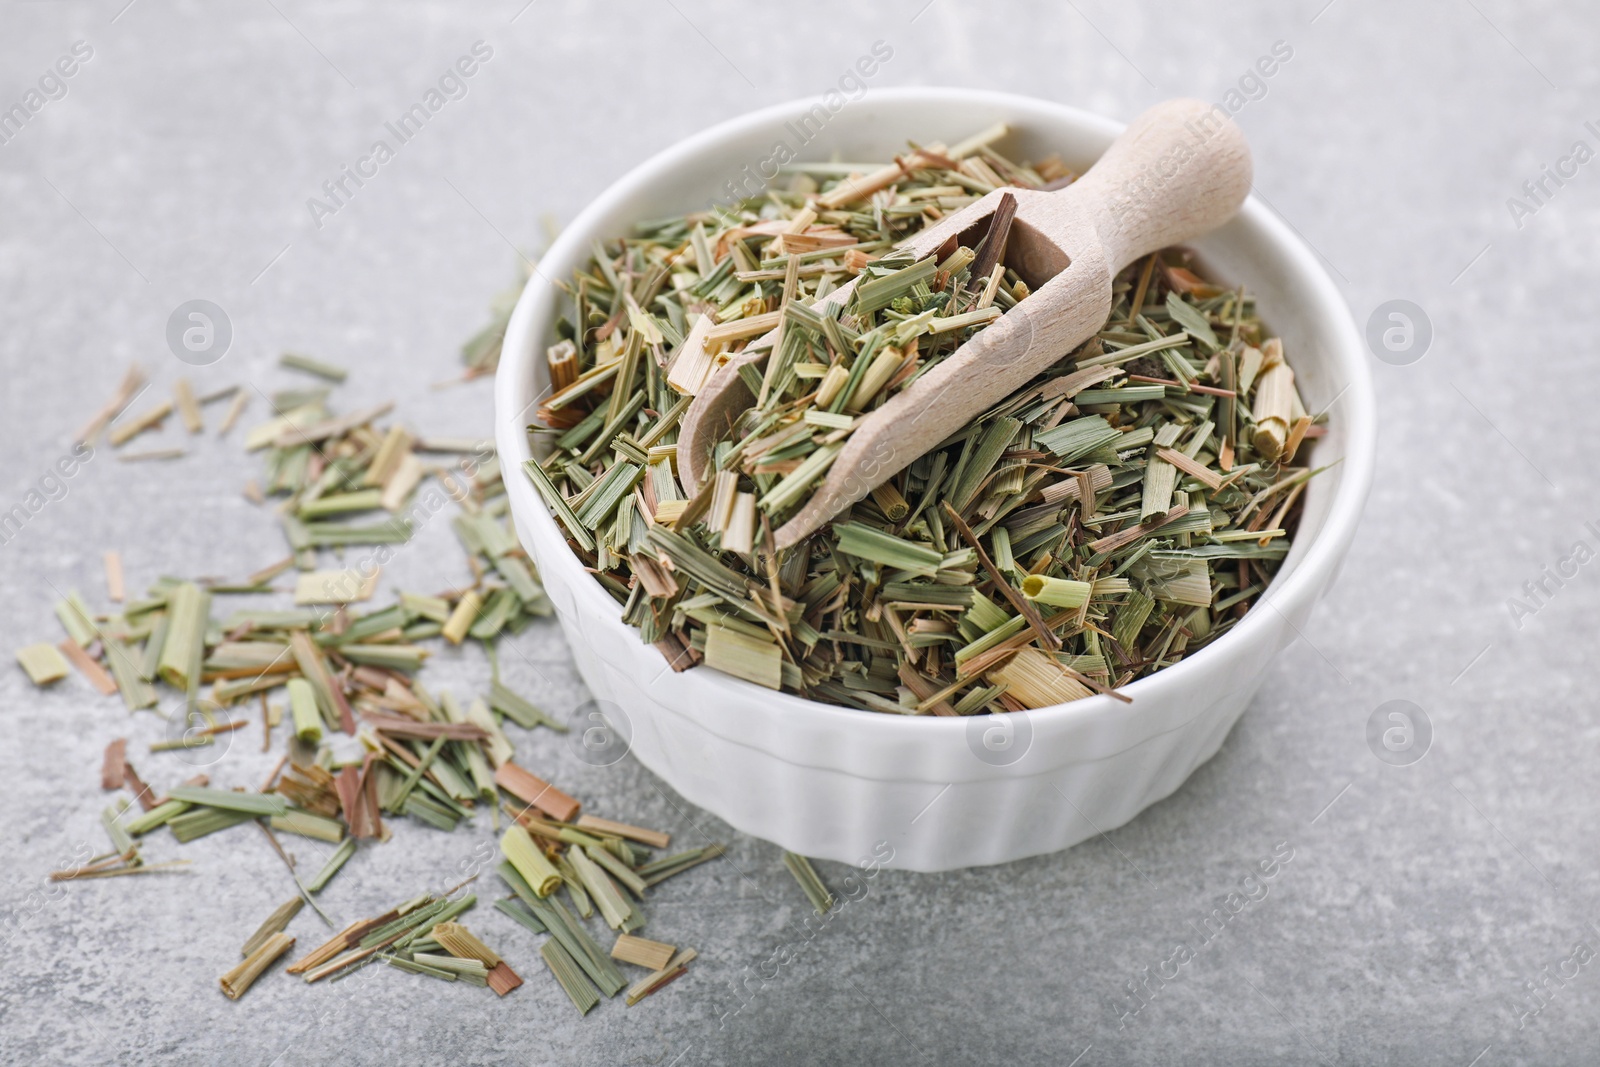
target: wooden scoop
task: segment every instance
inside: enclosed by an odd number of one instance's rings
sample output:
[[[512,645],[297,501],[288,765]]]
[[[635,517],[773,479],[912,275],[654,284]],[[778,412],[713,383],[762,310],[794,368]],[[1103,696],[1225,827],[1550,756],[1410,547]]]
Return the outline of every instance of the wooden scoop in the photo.
[[[1196,100],[1175,100],[1156,105],[1139,116],[1082,178],[1058,192],[1009,188],[994,191],[900,244],[922,259],[960,238],[971,246],[1005,197],[1014,197],[1015,212],[1003,258],[1030,286],[1030,295],[882,406],[861,419],[809,502],[774,534],[779,549],[795,546],[833,517],[1101,330],[1112,308],[1112,281],[1123,268],[1153,251],[1194,238],[1225,223],[1234,215],[1251,186],[1251,162],[1243,134],[1219,107]],[[766,359],[774,339],[770,333],[729,359],[700,390],[683,419],[677,455],[691,487],[704,484],[713,446],[755,399],[738,374],[740,366]],[[825,302],[848,301],[854,283],[829,294]]]

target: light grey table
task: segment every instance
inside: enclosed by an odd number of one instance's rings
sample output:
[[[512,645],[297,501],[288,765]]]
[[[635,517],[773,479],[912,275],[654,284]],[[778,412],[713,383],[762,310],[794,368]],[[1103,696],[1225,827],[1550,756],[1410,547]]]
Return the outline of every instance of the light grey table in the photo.
[[[245,932],[286,894],[285,870],[258,835],[225,833],[170,852],[196,860],[192,874],[47,886],[45,872],[100,841],[99,751],[119,733],[152,780],[178,777],[179,759],[143,754],[162,729],[73,679],[44,694],[0,669],[0,791],[6,816],[0,894],[0,1056],[6,1063],[1303,1063],[1592,1064],[1600,1033],[1594,781],[1596,565],[1586,565],[1515,621],[1507,603],[1583,542],[1600,549],[1592,428],[1600,162],[1530,198],[1523,188],[1583,143],[1600,149],[1592,14],[1581,5],[1348,0],[1226,4],[810,4],[345,3],[64,0],[0,6],[0,108],[11,108],[79,40],[93,53],[0,149],[0,433],[6,457],[0,511],[26,499],[133,359],[153,370],[156,396],[185,372],[204,390],[237,381],[268,392],[297,380],[274,363],[289,348],[354,367],[341,407],[392,395],[403,420],[426,434],[481,434],[491,415],[488,383],[435,391],[523,249],[637,160],[710,123],[758,105],[822,92],[878,39],[894,50],[870,85],[956,84],[1024,92],[1126,118],[1163,96],[1243,93],[1260,194],[1323,255],[1361,323],[1388,299],[1414,300],[1432,321],[1432,349],[1408,367],[1374,363],[1382,416],[1380,467],[1367,518],[1340,583],[1218,754],[1176,795],[1123,828],[1059,856],[942,876],[891,873],[801,948],[745,1009],[733,986],[799,933],[806,907],[770,845],[744,838],[685,804],[634,762],[589,769],[551,737],[519,736],[530,757],[601,810],[731,845],[730,858],[662,886],[651,908],[653,928],[702,952],[689,977],[636,1008],[609,1003],[580,1021],[534,957],[534,939],[484,906],[470,920],[518,962],[529,983],[507,1000],[374,967],[347,983],[309,988],[274,971],[237,1004],[216,989]],[[238,492],[257,467],[234,434],[168,464],[122,464],[103,448],[0,551],[1,647],[60,638],[50,602],[70,587],[103,604],[100,551],[121,549],[136,590],[163,573],[241,575],[281,555],[279,535]],[[404,825],[398,842],[363,853],[322,896],[339,921],[372,914],[471,865],[491,833],[485,825],[447,835]],[[479,40],[493,52],[452,100],[334,212],[306,205]],[[510,641],[503,658],[512,684],[561,713],[585,699],[558,631],[542,624]],[[198,297],[223,306],[235,333],[224,360],[195,370],[169,356],[163,333],[172,308]],[[1380,763],[1365,740],[1369,716],[1391,699],[1415,701],[1431,721],[1431,750],[1410,767]],[[1208,912],[1275,848],[1293,855],[1261,898],[1180,966],[1165,964]],[[445,523],[433,523],[389,574],[399,584],[445,585],[466,574]],[[257,780],[269,763],[251,726],[210,769],[226,784]],[[429,676],[466,694],[486,684],[481,653],[440,654]],[[1280,40],[1293,56],[1259,83],[1248,72]],[[310,945],[322,928],[305,912],[294,929]],[[183,443],[176,421],[149,446]]]

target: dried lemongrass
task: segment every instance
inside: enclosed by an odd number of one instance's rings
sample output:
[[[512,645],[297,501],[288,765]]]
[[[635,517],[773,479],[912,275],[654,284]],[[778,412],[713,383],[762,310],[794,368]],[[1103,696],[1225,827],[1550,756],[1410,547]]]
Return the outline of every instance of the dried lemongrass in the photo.
[[[298,353],[286,352],[281,355],[279,361],[281,366],[303,371],[336,383],[342,383],[346,379],[348,372],[343,368]]]
[[[103,552],[103,560],[106,573],[108,596],[113,602],[122,602],[125,596],[123,566],[120,553],[113,550]]]
[[[562,884],[562,876],[522,826],[514,825],[506,830],[501,839],[501,848],[507,859],[532,889],[538,897],[547,897]]]
[[[824,184],[774,190],[721,212],[648,222],[625,243],[601,244],[574,286],[585,323],[562,322],[556,335],[561,390],[539,409],[552,439],[526,471],[585,561],[623,604],[624,617],[680,669],[698,662],[777,689],[869,710],[936,714],[1024,706],[988,675],[997,670],[1062,696],[1106,692],[1179,659],[1230,628],[1286,554],[1295,500],[1273,501],[1285,514],[1250,521],[1262,489],[1283,477],[1317,427],[1295,391],[1278,340],[1267,335],[1248,294],[1206,283],[1180,249],[1146,255],[1114,281],[1112,315],[1096,337],[886,482],[800,548],[768,557],[761,532],[801,505],[863,413],[911,382],[1028,293],[1026,282],[1004,266],[1007,212],[997,213],[983,242],[918,261],[892,252],[896,242],[980,192],[1004,184],[1035,188],[1070,175],[1055,164],[1036,170],[1007,161],[988,130],[964,160],[931,146],[866,173],[822,170]],[[675,411],[724,357],[777,326],[770,354],[744,371],[756,403],[712,456],[715,476],[706,486],[677,486],[671,471]],[[1006,668],[1022,647],[1062,657],[1066,680],[1032,671],[1032,656]],[[840,307],[817,298],[856,274],[855,294]],[[672,281],[642,296],[631,280]],[[650,354],[666,375],[641,376]],[[854,206],[873,194],[872,212]]]
[[[316,874],[305,883],[305,890],[310,893],[320,892],[349,859],[353,856],[357,848],[356,838],[352,836],[343,839]]]
[[[238,999],[269,966],[293,946],[295,939],[284,933],[278,932],[272,934],[251,954],[220,978],[221,989],[231,999]]]
[[[570,953],[557,940],[547,940],[540,947],[540,956],[581,1015],[585,1015],[599,1003],[600,997],[593,984]]]
[[[664,967],[636,983],[627,990],[624,1002],[631,1007],[647,996],[651,995],[687,972],[687,964],[697,958],[698,954],[695,949],[683,949],[676,953]]]
[[[609,953],[614,959],[644,967],[652,971],[664,970],[677,952],[676,946],[624,933],[620,934]]]
[[[20,648],[16,654],[16,658],[35,686],[43,687],[60,681],[68,675],[69,667],[61,652],[54,646],[47,643],[38,643]]]
[[[807,858],[786,851],[782,854],[784,864],[801,888],[817,913],[823,915],[833,908],[835,902],[833,897],[821,880]]]
[[[158,426],[173,412],[173,401],[164,401],[125,423],[113,427],[107,435],[108,442],[115,447],[119,447],[139,434]]]
[[[316,695],[310,683],[303,678],[292,678],[286,683],[295,735],[303,742],[315,744],[321,740],[323,729],[323,718],[318,708]]]
[[[282,933],[304,905],[303,898],[296,896],[288,900],[275,909],[243,945],[241,955],[248,958],[267,942],[273,935]]]
[[[573,798],[512,762],[507,761],[496,770],[495,783],[529,806],[538,808],[557,820],[563,822],[569,821],[578,815],[582,805]]]
[[[665,848],[670,844],[671,836],[665,832],[647,829],[584,813],[577,819],[576,825],[579,829],[591,831],[596,834],[626,838],[658,849]]]
[[[109,673],[76,642],[68,640],[63,642],[58,646],[61,652],[98,691],[104,695],[110,695],[118,692],[118,685]]]

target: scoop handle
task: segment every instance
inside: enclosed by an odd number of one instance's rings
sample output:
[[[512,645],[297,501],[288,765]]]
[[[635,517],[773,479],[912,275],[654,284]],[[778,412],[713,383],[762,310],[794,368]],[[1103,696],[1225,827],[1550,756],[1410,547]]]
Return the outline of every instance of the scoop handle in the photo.
[[[1070,198],[1091,217],[1113,274],[1152,251],[1190,240],[1225,223],[1235,213],[1249,191],[1253,170],[1244,134],[1220,106],[1193,99],[1174,99],[1155,105],[1138,116],[1085,175],[1058,195]]]

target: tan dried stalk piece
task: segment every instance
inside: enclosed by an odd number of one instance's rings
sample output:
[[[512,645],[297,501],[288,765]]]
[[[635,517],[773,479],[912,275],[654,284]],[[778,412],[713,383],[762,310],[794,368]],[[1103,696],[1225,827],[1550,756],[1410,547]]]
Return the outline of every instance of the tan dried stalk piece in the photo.
[[[610,952],[612,958],[625,962],[645,967],[652,971],[664,970],[672,960],[677,950],[676,946],[624,933],[619,935]]]
[[[118,692],[116,682],[106,670],[82,648],[72,641],[67,639],[58,646],[66,657],[102,695],[111,695]]]
[[[452,955],[464,959],[475,959],[484,964],[486,968],[493,968],[502,962],[501,957],[462,925],[454,922],[437,923],[430,932],[432,937]]]
[[[269,966],[295,943],[295,938],[281,932],[270,936],[255,952],[225,974],[220,979],[221,988],[230,999],[238,999]]]
[[[108,435],[109,442],[115,447],[119,447],[139,434],[160,425],[173,410],[173,402],[164,401],[128,422],[112,429]]]
[[[112,399],[90,419],[75,437],[75,442],[82,443],[90,442],[135,399],[147,379],[140,365],[133,364],[129,368]]]
[[[370,575],[363,576],[356,567],[339,570],[316,571],[300,574],[297,578],[295,593],[295,602],[300,605],[343,604],[367,600],[375,593],[380,571],[376,567]]]
[[[986,676],[991,683],[1007,686],[1007,693],[1026,706],[1032,708],[1046,707],[1068,702],[1092,695],[1092,690],[1078,682],[1054,659],[1036,648],[1021,648],[1005,665],[990,670]]]
[[[179,378],[174,384],[173,390],[178,412],[188,431],[192,434],[200,433],[204,430],[203,418],[198,401],[191,385],[186,378]]]
[[[121,603],[125,595],[124,574],[120,553],[114,550],[103,553],[103,558],[107,582],[108,596],[111,601]]]

